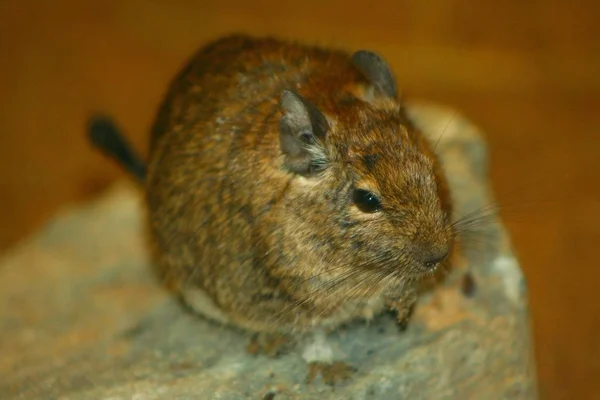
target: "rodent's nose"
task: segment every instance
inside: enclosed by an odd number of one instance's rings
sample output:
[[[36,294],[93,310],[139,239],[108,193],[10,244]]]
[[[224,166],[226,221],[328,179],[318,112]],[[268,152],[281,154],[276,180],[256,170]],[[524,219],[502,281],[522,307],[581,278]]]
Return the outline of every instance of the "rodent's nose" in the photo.
[[[418,253],[418,258],[422,263],[424,267],[428,269],[432,269],[436,268],[439,264],[445,260],[449,253],[449,246],[441,245],[443,246],[430,246],[422,248]]]

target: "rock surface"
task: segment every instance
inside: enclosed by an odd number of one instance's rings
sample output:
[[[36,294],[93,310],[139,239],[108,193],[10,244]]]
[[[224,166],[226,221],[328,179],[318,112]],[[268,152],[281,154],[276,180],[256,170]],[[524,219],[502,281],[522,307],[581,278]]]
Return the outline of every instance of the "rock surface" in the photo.
[[[343,328],[327,339],[357,370],[350,381],[332,388],[319,381],[306,384],[307,367],[298,351],[274,359],[246,354],[246,335],[208,322],[190,313],[160,287],[152,275],[149,256],[145,248],[140,195],[132,185],[120,183],[96,202],[63,212],[37,234],[4,256],[0,264],[0,399],[300,399],[435,399],[439,398],[518,399],[537,397],[525,282],[502,223],[494,217],[485,218],[473,240],[468,243],[458,269],[450,274],[443,284],[421,297],[408,328],[400,333],[391,316],[383,315],[369,325],[359,323]],[[494,204],[487,180],[485,143],[476,127],[453,111],[432,105],[414,103],[411,107],[413,115],[431,137],[446,166],[460,216]],[[475,280],[473,295],[465,296],[463,272],[468,269]]]

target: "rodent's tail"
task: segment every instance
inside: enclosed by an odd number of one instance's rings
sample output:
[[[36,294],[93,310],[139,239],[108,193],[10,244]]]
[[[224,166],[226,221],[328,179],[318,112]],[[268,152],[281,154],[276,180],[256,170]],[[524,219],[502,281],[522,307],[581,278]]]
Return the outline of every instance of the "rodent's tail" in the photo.
[[[142,184],[146,178],[146,165],[133,150],[132,147],[110,117],[102,115],[97,115],[90,118],[88,125],[88,136],[92,144],[97,148],[105,155],[116,161],[123,168],[131,174]]]

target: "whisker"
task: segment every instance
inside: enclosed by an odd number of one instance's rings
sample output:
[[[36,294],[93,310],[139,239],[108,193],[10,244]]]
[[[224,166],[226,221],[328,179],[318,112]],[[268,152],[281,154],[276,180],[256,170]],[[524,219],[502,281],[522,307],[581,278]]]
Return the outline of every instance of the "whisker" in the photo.
[[[275,315],[276,318],[273,324],[277,324],[279,322],[290,312],[298,308],[311,301],[317,293],[321,292],[325,293],[333,287],[341,283],[349,278],[354,275],[361,272],[360,270],[353,270],[351,269],[339,277],[332,279],[325,283],[330,286],[323,289],[323,286],[318,286],[305,295],[303,299],[300,299],[295,301],[287,307],[286,307]],[[308,311],[311,312],[318,305],[314,304]]]
[[[443,136],[450,124],[454,119],[456,115],[457,111],[454,111],[452,115],[449,119],[444,128],[440,134],[436,142],[433,147],[433,151],[435,151]]]
[[[320,283],[320,284],[305,295],[303,299],[297,300],[279,312],[276,317],[274,324],[282,320],[287,314],[311,301],[316,295],[323,296],[329,296],[332,290],[341,285],[345,284],[351,279],[364,274],[365,279],[372,279],[373,270],[367,270],[366,265],[374,263],[383,263],[395,261],[395,259],[387,255],[379,255],[379,256],[357,265],[350,267],[346,265],[329,268],[321,274],[344,268],[348,270],[340,275]],[[311,314],[319,304],[315,303],[306,311]],[[351,293],[365,288],[361,285],[357,285]],[[319,317],[329,310],[330,307],[327,307],[319,313]],[[307,281],[314,278],[314,275],[309,278],[303,281]],[[338,304],[333,301],[331,307],[332,307]],[[380,278],[384,279],[385,277]]]

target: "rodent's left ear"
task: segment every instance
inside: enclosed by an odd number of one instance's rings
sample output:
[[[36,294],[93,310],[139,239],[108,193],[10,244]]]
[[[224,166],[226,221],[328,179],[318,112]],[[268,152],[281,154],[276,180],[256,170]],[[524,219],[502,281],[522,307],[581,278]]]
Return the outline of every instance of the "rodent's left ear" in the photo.
[[[284,113],[280,121],[280,130],[279,137],[281,150],[285,157],[286,166],[295,173],[307,174],[324,165],[327,159],[322,143],[326,136],[329,126],[325,117],[313,104],[296,93],[289,90],[284,90],[279,101]]]
[[[390,67],[382,57],[373,52],[365,50],[361,50],[354,53],[352,57],[352,61],[354,65],[377,90],[382,94],[388,97],[396,99],[398,95],[395,79]]]

